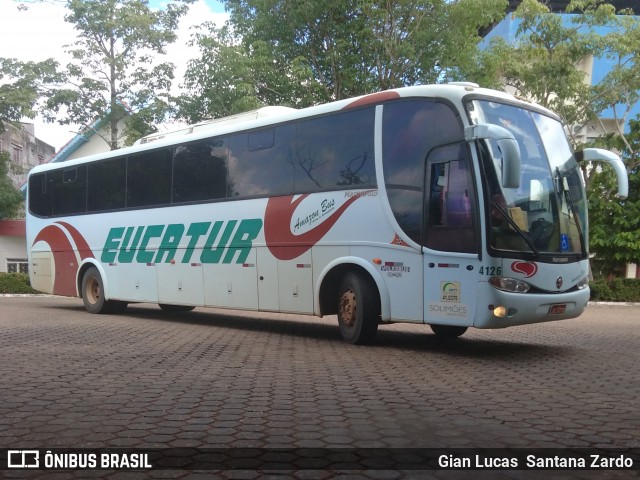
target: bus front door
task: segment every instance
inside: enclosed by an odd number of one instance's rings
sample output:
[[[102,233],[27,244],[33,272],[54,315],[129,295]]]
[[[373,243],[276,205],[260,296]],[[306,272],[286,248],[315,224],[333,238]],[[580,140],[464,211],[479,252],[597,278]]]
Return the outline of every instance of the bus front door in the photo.
[[[472,326],[477,299],[479,260],[478,254],[480,246],[477,212],[476,192],[467,151],[464,142],[436,148],[428,155],[425,176],[425,198],[423,238],[424,252],[424,323],[434,324]]]

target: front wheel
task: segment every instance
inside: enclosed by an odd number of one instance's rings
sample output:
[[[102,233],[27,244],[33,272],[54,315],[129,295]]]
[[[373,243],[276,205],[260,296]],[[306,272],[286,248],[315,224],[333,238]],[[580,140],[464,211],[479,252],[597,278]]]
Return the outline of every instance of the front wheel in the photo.
[[[343,339],[352,344],[368,344],[372,343],[376,335],[380,318],[380,302],[375,283],[367,276],[359,272],[348,272],[342,279],[338,292],[338,322]]]
[[[446,339],[452,339],[457,338],[464,334],[467,331],[467,327],[461,326],[440,325],[432,324],[430,326],[435,335],[439,338]]]

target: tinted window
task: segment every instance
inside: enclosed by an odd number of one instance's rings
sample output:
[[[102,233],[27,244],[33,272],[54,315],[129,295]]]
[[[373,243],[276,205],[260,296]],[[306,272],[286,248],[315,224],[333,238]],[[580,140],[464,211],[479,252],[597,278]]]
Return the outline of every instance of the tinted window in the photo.
[[[474,220],[476,211],[475,200],[476,196],[469,163],[464,142],[437,148],[431,151],[427,163],[427,194],[425,199],[426,205],[426,217],[424,239],[425,246],[436,250],[473,253],[477,251],[478,245],[478,239],[476,225]]]
[[[375,112],[374,108],[366,108],[303,121],[297,124],[296,148],[289,160],[294,173],[295,191],[300,193],[345,187],[362,188],[375,187],[374,136],[374,128]]]
[[[284,125],[267,131],[263,130],[255,133],[244,133],[233,135],[229,141],[229,157],[228,162],[229,174],[228,197],[263,195],[275,195],[292,193],[294,189],[294,179],[291,159],[295,152],[294,143],[294,136],[295,128],[290,125]],[[269,142],[269,135],[273,136],[272,146],[268,148]]]
[[[126,158],[118,158],[88,165],[88,211],[98,211],[125,208],[126,179]]]
[[[366,108],[302,121],[292,124],[232,136],[229,143],[229,196],[276,195],[337,189],[342,187],[365,188],[376,187],[374,153],[374,128],[375,108]]]
[[[29,207],[30,212],[36,215],[43,216],[49,216],[52,212],[51,189],[48,189],[47,174],[45,173],[30,175],[28,185]]]
[[[425,179],[425,163],[427,155],[434,147],[459,141],[464,137],[461,124],[454,111],[445,104],[424,100],[407,100],[385,104],[383,116],[383,162],[386,186],[391,208],[400,226],[410,238],[421,244],[423,209],[423,187]]]
[[[61,213],[90,211],[94,212],[241,197],[280,195],[346,188],[375,188],[374,135],[375,108],[369,107],[363,109],[351,110],[274,127],[234,134],[224,138],[205,140],[94,163],[82,167],[84,173],[77,172],[64,174],[62,170],[31,176],[30,181],[30,208],[33,213],[46,216]],[[54,198],[56,191],[59,199],[54,211]]]
[[[141,154],[129,156],[127,163],[127,207],[136,207],[169,204],[171,200],[171,175],[172,157],[170,149],[160,149]]]
[[[224,198],[226,194],[227,174],[226,160],[227,154],[226,142],[222,139],[214,139],[175,147],[174,156],[173,179],[173,202],[175,203],[207,200]]]
[[[53,205],[52,214],[59,215],[83,213],[86,211],[86,165],[82,166],[67,168],[48,173],[49,188],[52,188],[52,201]]]
[[[259,150],[267,148],[271,148],[274,146],[275,136],[275,128],[272,128],[264,130],[249,133],[248,138],[248,151],[254,151]]]

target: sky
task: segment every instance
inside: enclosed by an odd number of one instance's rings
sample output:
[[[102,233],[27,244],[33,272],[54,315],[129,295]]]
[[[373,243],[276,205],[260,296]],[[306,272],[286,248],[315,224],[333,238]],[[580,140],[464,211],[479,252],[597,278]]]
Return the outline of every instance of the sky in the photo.
[[[65,9],[65,2],[60,0],[46,0],[30,4],[25,12],[17,9],[18,4],[13,0],[0,0],[0,57],[13,58],[23,61],[40,61],[53,57],[63,66],[68,59],[64,46],[75,42],[75,33],[72,25],[64,21]],[[176,66],[176,82],[181,80],[188,60],[197,57],[199,53],[197,47],[188,47],[187,43],[191,35],[190,27],[212,20],[221,26],[228,17],[221,2],[211,0],[197,0],[190,8],[189,12],[181,21],[178,33],[178,40],[167,49],[166,60],[173,62]],[[57,151],[76,135],[79,126],[51,124],[38,119],[22,119],[35,125],[35,133],[36,137],[55,147]],[[160,0],[150,0],[151,7],[159,7],[164,3]]]

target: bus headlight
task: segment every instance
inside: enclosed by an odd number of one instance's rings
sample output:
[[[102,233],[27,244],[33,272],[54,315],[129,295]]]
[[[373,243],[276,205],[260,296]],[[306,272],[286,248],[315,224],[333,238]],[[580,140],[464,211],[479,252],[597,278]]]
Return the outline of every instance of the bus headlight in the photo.
[[[588,276],[586,277],[585,277],[581,280],[580,280],[576,286],[578,290],[581,290],[585,288],[589,285],[589,280]]]
[[[501,277],[491,277],[489,280],[489,284],[495,288],[503,291],[517,293],[526,293],[530,289],[530,285],[526,282],[517,279]]]

